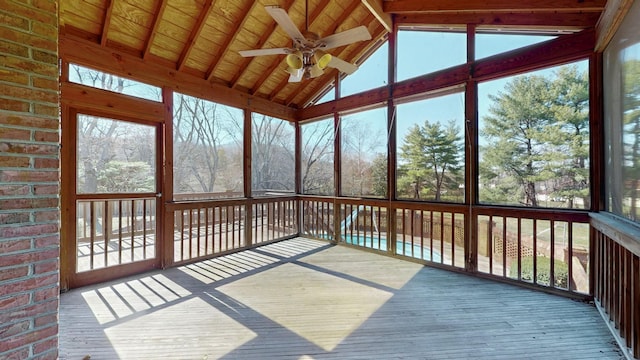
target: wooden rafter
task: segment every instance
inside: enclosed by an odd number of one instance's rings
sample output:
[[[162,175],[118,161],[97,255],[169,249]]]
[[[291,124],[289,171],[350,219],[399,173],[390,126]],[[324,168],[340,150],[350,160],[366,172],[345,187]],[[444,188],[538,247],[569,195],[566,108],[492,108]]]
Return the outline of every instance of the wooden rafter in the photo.
[[[218,55],[211,64],[206,74],[206,79],[211,80],[225,54],[229,51],[229,47],[234,41],[247,20],[249,15],[259,3],[258,1],[250,1],[243,10],[243,15],[236,20],[231,28],[228,30],[231,35],[226,37],[224,42],[221,47]]]
[[[357,1],[353,1],[348,8],[343,11],[339,18],[335,20],[331,30],[326,33],[328,34],[336,33],[335,32],[338,28],[350,15],[360,5]],[[284,87],[288,85],[288,77],[285,77],[274,89],[269,96],[270,101],[274,99]],[[317,82],[321,79],[317,79],[315,81]]]
[[[180,55],[177,65],[177,70],[180,71],[182,70],[189,56],[195,45],[196,41],[200,34],[205,24],[208,17],[213,9],[213,5],[215,4],[215,0],[207,0],[204,5],[204,10],[200,12],[200,14],[190,34],[187,42],[185,47]]]
[[[363,4],[367,7],[371,13],[380,23],[384,27],[387,32],[392,32],[393,28],[393,22],[390,14],[384,12],[383,7],[382,0],[361,0]]]
[[[395,0],[393,1],[384,1],[383,6],[384,12],[397,14],[402,13],[417,13],[468,12],[489,12],[493,13],[500,12],[567,12],[592,11],[599,12],[603,10],[607,0],[547,0],[543,1],[537,0],[523,0],[519,1],[507,0],[460,0],[456,1],[444,0],[432,0],[428,1],[418,0]]]
[[[255,57],[251,58],[245,58],[237,67],[242,70],[237,72],[230,82],[232,84],[230,88],[234,88],[237,86],[238,82],[246,72],[249,67],[251,63],[255,58]],[[278,26],[276,22],[272,20],[272,25],[270,31],[265,31],[261,37],[256,45],[256,48],[261,48],[273,35],[276,31],[277,26]],[[285,4],[281,7],[288,12],[295,0],[286,0]]]
[[[580,12],[576,13],[502,13],[498,14],[478,13],[434,14],[420,13],[422,14],[398,14],[395,19],[398,26],[427,24],[434,25],[456,25],[463,26],[470,24],[493,27],[510,26],[544,28],[558,30],[579,30],[594,26],[599,18],[599,13],[595,12]]]
[[[162,18],[166,8],[168,0],[160,0],[155,9],[154,13],[155,15],[152,22],[153,24],[150,32],[145,43],[144,50],[142,55],[143,59],[146,59],[150,53],[151,48],[155,38],[158,31],[159,24]]]
[[[606,7],[597,23],[596,29],[597,35],[597,40],[595,50],[600,52],[603,51],[606,46],[614,35],[633,3],[633,0],[608,0]]]
[[[110,26],[113,9],[114,4],[114,0],[108,0],[108,4],[103,21],[102,26],[102,31],[100,39],[100,43],[102,47],[106,46],[108,37],[109,28]]]
[[[267,78],[269,78],[281,63],[284,56],[277,56],[270,66],[256,82],[252,88],[250,93],[255,94],[265,82]],[[322,12],[324,12],[328,5],[330,1],[325,1],[322,5],[315,8],[314,12],[310,15],[309,24],[310,28]]]

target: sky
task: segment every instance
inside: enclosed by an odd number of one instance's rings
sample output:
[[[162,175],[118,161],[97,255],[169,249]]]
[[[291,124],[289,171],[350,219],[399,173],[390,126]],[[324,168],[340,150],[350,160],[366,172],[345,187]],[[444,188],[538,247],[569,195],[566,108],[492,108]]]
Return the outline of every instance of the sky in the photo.
[[[398,82],[407,79],[462,64],[466,62],[466,33],[411,31],[403,30],[398,34],[398,53],[397,76]],[[447,123],[453,119],[462,130],[464,123],[464,91],[453,94],[399,105],[397,109],[398,144],[414,123],[422,124],[425,120]],[[387,59],[388,47],[386,43],[363,63],[355,73],[346,77],[341,84],[341,95],[346,96],[366,90],[386,85],[387,81]],[[492,33],[492,34],[476,34],[476,58],[479,59],[555,38],[554,36],[522,35]],[[508,77],[479,84],[479,119],[487,114],[490,105],[489,94],[497,94],[512,77]],[[351,117],[369,118],[368,125],[382,127],[374,131],[386,133],[386,121],[370,121],[371,117],[387,119],[385,109],[370,110],[365,113],[348,115]],[[546,69],[525,74],[550,75],[554,69]],[[578,66],[581,71],[587,71],[588,61],[580,61]],[[329,92],[319,103],[333,99],[333,92]]]

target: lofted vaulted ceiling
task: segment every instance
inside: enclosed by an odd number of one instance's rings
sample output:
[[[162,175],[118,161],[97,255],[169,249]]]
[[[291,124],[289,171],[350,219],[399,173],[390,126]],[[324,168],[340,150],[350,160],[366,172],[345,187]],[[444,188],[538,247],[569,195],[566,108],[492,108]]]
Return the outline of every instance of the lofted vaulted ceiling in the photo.
[[[333,85],[338,70],[327,68],[322,76],[297,83],[289,83],[284,54],[246,58],[239,55],[240,50],[291,46],[291,40],[265,10],[265,6],[277,5],[286,10],[299,29],[304,29],[308,15],[309,30],[322,37],[363,25],[369,29],[373,39],[333,49],[328,52],[347,61],[359,64],[374,50],[385,41],[394,17],[397,25],[407,26],[430,25],[437,27],[454,27],[470,24],[492,28],[550,29],[575,31],[596,26],[607,0],[560,0],[554,1],[524,0],[393,0],[171,0],[60,0],[60,21],[61,37],[69,37],[92,43],[96,46],[135,56],[147,62],[203,79],[234,91],[250,95],[295,108],[306,107]]]

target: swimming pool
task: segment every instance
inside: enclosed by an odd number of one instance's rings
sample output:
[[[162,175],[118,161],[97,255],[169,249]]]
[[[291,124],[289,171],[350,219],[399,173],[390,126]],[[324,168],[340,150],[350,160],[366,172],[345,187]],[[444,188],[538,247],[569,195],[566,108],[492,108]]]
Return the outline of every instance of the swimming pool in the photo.
[[[434,262],[442,263],[442,259],[441,255],[438,251],[430,249],[428,246],[421,246],[418,244],[405,243],[401,241],[396,241],[396,254]],[[342,235],[342,239],[345,243],[383,251],[387,251],[387,243],[386,238],[380,238],[367,236],[351,235]]]

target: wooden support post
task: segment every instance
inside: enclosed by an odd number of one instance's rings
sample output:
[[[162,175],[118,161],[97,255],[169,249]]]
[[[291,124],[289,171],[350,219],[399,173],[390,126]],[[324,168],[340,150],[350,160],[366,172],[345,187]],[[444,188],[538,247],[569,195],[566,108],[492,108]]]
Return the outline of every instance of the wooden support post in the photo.
[[[396,62],[397,64],[397,37],[398,29],[393,18],[393,31],[389,34],[388,39],[389,44],[388,51],[387,110],[388,151],[387,166],[387,194],[388,198],[387,215],[387,251],[391,254],[395,253],[397,237],[396,230],[396,214],[393,202],[396,198],[396,167],[397,162],[396,121],[396,108],[393,99],[393,84],[395,84],[397,77]]]
[[[243,130],[244,134],[243,139],[243,180],[244,196],[247,200],[244,206],[244,228],[245,246],[253,246],[252,231],[253,206],[252,195],[252,112],[246,108],[244,111],[244,125]],[[240,217],[239,221],[243,221],[242,217]]]
[[[164,123],[161,127],[162,138],[158,140],[165,145],[158,149],[158,157],[162,164],[162,179],[158,182],[159,186],[156,192],[161,195],[156,199],[158,203],[156,207],[161,215],[155,218],[161,219],[161,223],[156,225],[158,231],[162,228],[162,237],[157,237],[162,240],[156,255],[160,258],[160,267],[165,268],[170,267],[174,261],[174,242],[175,224],[173,212],[167,211],[167,203],[173,200],[173,195],[174,191],[173,186],[173,125],[173,112],[174,106],[173,99],[174,91],[168,87],[162,88],[162,94],[164,106]]]
[[[464,130],[465,136],[465,202],[469,207],[464,224],[464,236],[465,266],[466,271],[472,272],[476,272],[478,268],[478,256],[477,252],[478,246],[478,241],[477,226],[478,216],[473,212],[474,206],[477,202],[477,189],[478,185],[477,176],[478,172],[477,133],[478,124],[477,107],[477,81],[473,80],[474,76],[474,71],[473,66],[475,59],[475,25],[467,25],[467,63],[469,67],[469,79],[466,83],[465,94],[465,126]]]

